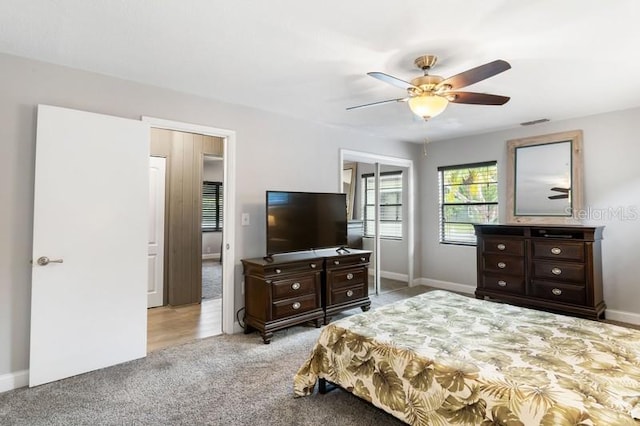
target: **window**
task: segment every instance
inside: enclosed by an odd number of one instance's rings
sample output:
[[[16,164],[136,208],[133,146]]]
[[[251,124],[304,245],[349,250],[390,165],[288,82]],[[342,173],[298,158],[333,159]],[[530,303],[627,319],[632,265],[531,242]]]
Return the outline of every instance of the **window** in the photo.
[[[440,192],[440,243],[448,243],[474,245],[476,241],[473,224],[498,223],[497,161],[489,162],[442,167],[438,168]]]
[[[221,182],[216,182],[204,181],[202,189],[202,232],[218,232],[222,231],[223,221],[222,222],[223,212],[223,188]]]
[[[402,239],[402,187],[403,183],[401,170],[393,172],[386,172],[380,173],[380,237]],[[375,196],[376,190],[375,186],[376,180],[374,174],[362,174],[362,188],[364,188],[363,204],[364,236],[369,237],[373,237],[375,232]]]

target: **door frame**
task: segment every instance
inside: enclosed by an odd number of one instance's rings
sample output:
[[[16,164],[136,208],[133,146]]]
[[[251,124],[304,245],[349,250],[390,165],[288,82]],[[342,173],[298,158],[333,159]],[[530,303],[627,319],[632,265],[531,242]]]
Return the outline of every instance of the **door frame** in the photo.
[[[354,162],[372,163],[376,165],[376,179],[379,179],[380,164],[403,167],[408,169],[407,190],[407,224],[406,228],[407,248],[407,262],[408,286],[414,286],[414,256],[415,252],[414,231],[414,224],[415,220],[414,209],[414,169],[412,160],[395,157],[352,150],[340,149],[339,154],[338,177],[339,187],[339,192],[343,192],[342,185],[342,181],[343,165],[345,161]],[[376,290],[378,291],[379,283],[380,263],[378,259],[380,248],[380,239],[378,231],[379,227],[379,214],[376,214],[376,232],[374,237],[376,274]],[[376,191],[376,208],[378,208],[378,191]],[[376,187],[379,191],[379,183],[377,180]]]
[[[233,334],[236,330],[240,330],[240,326],[235,327],[234,321],[235,297],[235,290],[234,286],[235,280],[235,252],[233,244],[235,240],[235,185],[236,169],[235,164],[236,132],[232,130],[213,127],[146,116],[142,116],[141,120],[148,123],[153,128],[187,132],[204,135],[218,137],[223,139],[223,171],[224,175],[223,196],[224,201],[223,206],[223,246],[221,254],[223,258],[223,282],[222,287],[223,291],[222,306],[222,332],[226,334]]]

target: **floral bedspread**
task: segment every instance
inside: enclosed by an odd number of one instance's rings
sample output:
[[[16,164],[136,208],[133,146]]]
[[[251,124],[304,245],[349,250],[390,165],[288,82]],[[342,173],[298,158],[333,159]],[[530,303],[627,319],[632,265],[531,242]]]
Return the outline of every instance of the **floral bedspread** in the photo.
[[[293,379],[295,396],[312,395],[317,378],[323,378],[370,402],[409,424],[420,425],[640,425],[640,398],[640,331],[608,324],[475,299],[437,290],[334,322],[324,328],[310,356]]]

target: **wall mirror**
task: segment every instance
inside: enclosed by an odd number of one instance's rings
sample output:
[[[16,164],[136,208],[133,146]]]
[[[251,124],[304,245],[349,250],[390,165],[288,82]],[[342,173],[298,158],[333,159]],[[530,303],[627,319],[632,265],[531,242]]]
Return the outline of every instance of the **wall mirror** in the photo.
[[[355,192],[356,180],[356,163],[344,163],[342,177],[343,192],[347,195],[347,216],[348,220],[352,220],[353,216],[354,208],[353,208]]]
[[[577,211],[582,208],[582,130],[571,131],[507,141],[508,161],[507,192],[507,223],[572,224],[578,224]]]

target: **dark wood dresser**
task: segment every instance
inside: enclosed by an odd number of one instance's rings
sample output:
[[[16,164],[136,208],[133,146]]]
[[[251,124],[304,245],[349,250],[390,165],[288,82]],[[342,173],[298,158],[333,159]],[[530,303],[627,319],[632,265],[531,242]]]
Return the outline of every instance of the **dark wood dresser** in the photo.
[[[601,243],[603,227],[506,225],[475,225],[477,240],[477,288],[475,293],[477,298],[487,297],[502,300],[510,303],[594,319],[603,318],[606,307],[603,297],[601,255]]]
[[[338,312],[356,307],[368,310],[371,302],[368,296],[368,267],[371,252],[362,250],[351,249],[339,253],[334,250],[319,250],[273,256],[269,261],[263,258],[247,259],[242,260],[245,282],[245,334],[257,330],[261,333],[264,343],[270,343],[274,331],[311,321],[318,327],[323,323],[328,323],[330,316]]]
[[[362,250],[351,250],[350,248],[351,253],[326,258],[324,272],[324,287],[323,306],[325,310],[325,324],[328,324],[333,314],[356,307],[361,307],[363,311],[367,311],[370,307],[370,300],[368,296],[368,268],[370,257],[370,253]]]

